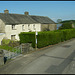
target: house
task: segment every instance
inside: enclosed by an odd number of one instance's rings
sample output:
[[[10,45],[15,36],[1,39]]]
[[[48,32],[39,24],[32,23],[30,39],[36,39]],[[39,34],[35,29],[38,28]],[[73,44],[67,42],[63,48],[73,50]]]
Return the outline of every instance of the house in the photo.
[[[18,34],[21,32],[30,32],[39,31],[37,32],[42,31],[46,29],[52,30],[56,30],[57,26],[56,28],[56,23],[49,18],[44,16],[39,16],[29,15],[29,12],[25,12],[24,14],[12,14],[8,12],[10,11],[6,9],[5,11],[4,9],[4,13],[0,13],[0,33],[6,33],[4,34],[6,38],[7,37],[8,39],[15,40],[15,39],[19,40],[19,38]]]

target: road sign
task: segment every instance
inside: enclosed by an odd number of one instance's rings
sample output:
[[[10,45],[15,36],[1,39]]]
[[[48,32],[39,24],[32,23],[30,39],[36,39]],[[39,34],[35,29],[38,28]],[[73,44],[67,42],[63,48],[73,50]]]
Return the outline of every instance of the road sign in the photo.
[[[38,32],[36,32],[36,35],[38,35]]]

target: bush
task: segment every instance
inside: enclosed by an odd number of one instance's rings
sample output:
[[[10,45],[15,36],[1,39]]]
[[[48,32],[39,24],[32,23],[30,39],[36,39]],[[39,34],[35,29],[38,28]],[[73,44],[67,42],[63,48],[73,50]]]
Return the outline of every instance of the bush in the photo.
[[[65,22],[65,24],[64,22],[60,28],[59,26],[59,30],[62,29],[72,29],[73,28],[71,23],[69,22]]]
[[[55,44],[61,41],[60,32],[54,32],[50,31],[52,32],[48,32],[42,33],[44,32],[39,32],[38,39],[37,37],[38,43],[37,44],[38,48],[45,47],[46,46]]]
[[[21,50],[7,45],[0,45],[0,49],[9,50],[7,51],[16,52],[16,50],[18,54],[19,52],[20,54]]]
[[[64,29],[62,30],[52,31],[38,32],[37,41],[37,47],[39,48],[44,47],[50,45],[51,45],[64,41],[68,40],[72,38],[75,38],[75,29]],[[19,34],[20,39],[20,43],[32,43],[32,47],[35,47],[35,32],[23,32]]]
[[[44,32],[38,32],[37,41],[38,42],[37,45],[38,48],[43,47],[48,45],[57,43],[61,41],[60,35],[62,34],[59,32],[50,31],[46,31]],[[35,47],[35,32],[23,32],[19,34],[20,39],[20,43],[32,43],[32,47]]]
[[[2,41],[2,45],[8,45],[10,41],[10,39],[3,39]]]
[[[11,40],[8,45],[8,46],[15,47],[20,45],[20,42],[19,41],[15,41]]]
[[[32,46],[36,45],[35,44],[35,32],[22,32],[19,34],[20,42],[21,43],[32,43]]]

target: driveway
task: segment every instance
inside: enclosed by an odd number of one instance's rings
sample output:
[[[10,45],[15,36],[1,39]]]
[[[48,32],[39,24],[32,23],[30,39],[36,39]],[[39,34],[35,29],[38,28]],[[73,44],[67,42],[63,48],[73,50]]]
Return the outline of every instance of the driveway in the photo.
[[[61,43],[51,46],[46,47],[41,49],[38,49],[37,51],[24,55],[18,57],[14,59],[8,63],[7,62],[4,66],[0,67],[0,74],[75,74],[75,39],[71,39],[71,40]]]

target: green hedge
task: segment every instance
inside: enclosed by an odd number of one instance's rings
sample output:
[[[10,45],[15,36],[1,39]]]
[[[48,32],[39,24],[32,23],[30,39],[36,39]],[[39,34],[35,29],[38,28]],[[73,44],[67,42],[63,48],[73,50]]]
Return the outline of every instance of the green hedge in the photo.
[[[22,32],[19,34],[20,42],[21,43],[32,43],[32,46],[35,47],[34,44],[35,46],[35,32]]]
[[[64,41],[68,40],[72,38],[75,38],[75,29],[63,29],[63,30],[49,31],[42,32],[38,32],[37,39],[37,47],[39,48],[44,47],[50,45],[51,45]],[[20,42],[21,43],[32,43],[32,47],[35,47],[35,32],[22,32],[19,34]]]

